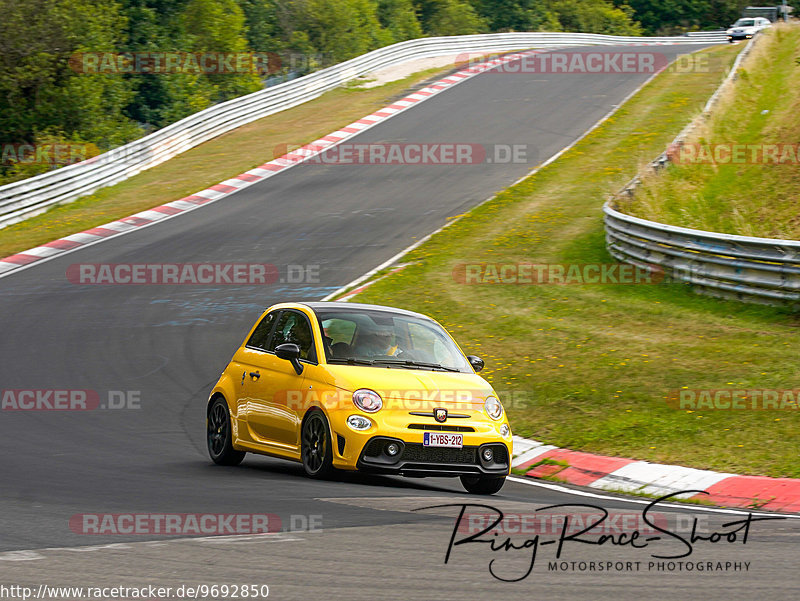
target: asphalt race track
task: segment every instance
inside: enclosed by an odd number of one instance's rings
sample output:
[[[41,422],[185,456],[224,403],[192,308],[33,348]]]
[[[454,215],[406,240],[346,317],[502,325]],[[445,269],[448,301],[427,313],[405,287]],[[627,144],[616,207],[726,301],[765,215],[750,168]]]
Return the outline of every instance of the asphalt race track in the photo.
[[[506,583],[489,575],[489,561],[506,580],[525,574],[531,550],[492,552],[485,543],[456,547],[447,566],[444,559],[458,509],[411,510],[446,503],[487,503],[509,512],[529,513],[549,504],[588,503],[636,517],[645,505],[619,497],[599,499],[512,481],[495,497],[480,499],[466,495],[456,479],[421,480],[343,475],[340,480],[319,482],[304,478],[300,465],[250,455],[238,469],[213,466],[205,452],[205,404],[210,387],[262,309],[276,301],[319,299],[371,269],[517,179],[575,139],[648,78],[650,74],[485,74],[472,78],[359,135],[352,143],[404,142],[526,145],[528,162],[450,166],[300,165],[189,214],[95,245],[0,279],[0,390],[93,390],[104,400],[126,394],[135,404],[129,408],[88,411],[0,411],[0,585],[45,583],[76,586],[238,584],[269,584],[270,598],[431,599],[665,599],[688,596],[710,599],[797,599],[800,583],[797,571],[798,521],[752,523],[747,542],[698,542],[692,555],[677,561],[750,562],[747,570],[693,571],[646,569],[653,553],[681,554],[686,546],[671,537],[659,550],[571,543],[564,551],[563,560],[642,562],[640,571],[548,571],[556,546],[542,547],[530,577]],[[285,530],[320,518],[322,531],[302,531],[263,536],[181,540],[142,536],[89,536],[72,532],[68,522],[75,513],[277,513]],[[285,278],[287,265],[312,265],[319,269],[319,281],[255,286],[137,285],[75,285],[66,278],[67,267],[76,263],[185,263],[272,263]],[[707,532],[732,530],[722,524],[744,517],[683,507],[662,512],[685,525],[697,515]],[[699,49],[693,45],[646,47],[669,57]],[[570,507],[565,513],[595,511]]]

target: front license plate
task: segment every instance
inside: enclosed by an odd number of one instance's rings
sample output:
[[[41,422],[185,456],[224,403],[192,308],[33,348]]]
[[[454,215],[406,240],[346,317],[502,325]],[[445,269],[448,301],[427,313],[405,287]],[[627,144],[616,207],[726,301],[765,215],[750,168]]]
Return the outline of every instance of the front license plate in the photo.
[[[423,446],[430,447],[462,448],[463,444],[463,434],[451,434],[441,433],[425,432],[424,435]]]

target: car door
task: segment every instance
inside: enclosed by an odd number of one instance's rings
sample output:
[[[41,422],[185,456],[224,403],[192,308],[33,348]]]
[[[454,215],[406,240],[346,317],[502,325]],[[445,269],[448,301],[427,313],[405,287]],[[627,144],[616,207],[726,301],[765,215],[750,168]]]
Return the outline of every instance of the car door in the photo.
[[[226,371],[229,373],[236,386],[236,414],[237,418],[233,425],[234,435],[237,439],[245,441],[252,441],[247,426],[247,417],[248,405],[253,402],[254,397],[258,392],[258,382],[263,361],[259,354],[266,352],[268,341],[281,310],[275,310],[262,317],[245,342],[235,353]]]
[[[279,344],[294,343],[300,347],[302,362],[316,364],[317,356],[309,320],[301,311],[285,309],[278,315],[270,336],[264,348],[246,346],[240,358],[247,374],[245,381],[246,394],[245,411],[249,434],[254,441],[287,449],[296,449],[305,390],[306,372],[298,375],[289,361],[277,357],[274,350]]]

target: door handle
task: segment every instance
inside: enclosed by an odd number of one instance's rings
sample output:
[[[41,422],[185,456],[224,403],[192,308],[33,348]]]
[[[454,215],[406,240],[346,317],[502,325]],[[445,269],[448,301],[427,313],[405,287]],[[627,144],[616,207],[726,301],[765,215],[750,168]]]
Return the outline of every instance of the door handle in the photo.
[[[260,372],[256,371],[254,372],[249,372],[249,377],[250,375],[251,379],[259,379],[260,377]]]

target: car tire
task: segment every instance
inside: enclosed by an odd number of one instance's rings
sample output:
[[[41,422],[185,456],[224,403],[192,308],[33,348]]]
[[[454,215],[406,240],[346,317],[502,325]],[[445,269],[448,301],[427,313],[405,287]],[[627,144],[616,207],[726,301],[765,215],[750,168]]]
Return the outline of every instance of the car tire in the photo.
[[[467,491],[472,494],[490,495],[498,492],[503,486],[505,482],[505,477],[493,478],[465,476],[461,476],[460,479],[462,484]]]
[[[223,397],[217,397],[209,406],[207,414],[207,444],[210,457],[218,465],[234,466],[240,464],[247,453],[233,449],[232,442],[232,433],[230,412],[227,403]]]
[[[307,415],[303,422],[301,433],[301,457],[304,470],[307,476],[314,478],[325,478],[331,476],[334,470],[332,463],[332,446],[327,419],[321,411],[314,410]]]

